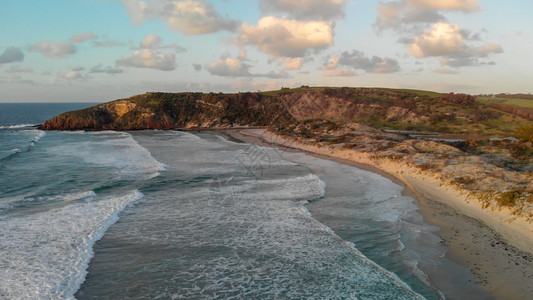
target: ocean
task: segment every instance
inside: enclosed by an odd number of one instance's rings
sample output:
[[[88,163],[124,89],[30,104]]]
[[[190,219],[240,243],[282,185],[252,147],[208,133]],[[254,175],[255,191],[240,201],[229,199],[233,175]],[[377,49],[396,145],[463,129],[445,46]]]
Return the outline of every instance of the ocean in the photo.
[[[450,294],[479,293],[476,288],[460,282],[471,280],[467,272],[446,259],[446,248],[437,234],[440,229],[425,222],[410,197],[402,195],[402,187],[379,175],[350,166],[300,153],[291,153],[232,140],[216,132],[148,131],[122,132],[45,132],[33,127],[58,113],[91,105],[92,104],[0,104],[0,299],[355,299],[442,299]],[[431,274],[437,272],[451,275],[435,281]]]

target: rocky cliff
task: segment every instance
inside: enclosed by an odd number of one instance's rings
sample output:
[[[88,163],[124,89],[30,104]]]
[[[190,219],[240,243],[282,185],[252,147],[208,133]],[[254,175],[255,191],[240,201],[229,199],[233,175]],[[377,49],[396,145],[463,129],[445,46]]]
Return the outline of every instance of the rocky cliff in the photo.
[[[364,123],[373,126],[399,129],[444,131],[451,132],[472,131],[489,129],[500,130],[496,125],[505,114],[479,104],[472,96],[450,94],[446,95],[428,92],[404,90],[361,88],[313,88],[303,87],[298,89],[284,89],[272,92],[227,94],[217,93],[147,93],[98,105],[82,110],[65,113],[45,122],[40,128],[48,130],[131,130],[144,129],[217,128],[240,126],[265,126],[283,128],[293,124],[310,120],[323,119],[337,123],[354,122]]]
[[[40,128],[47,130],[128,130],[153,129],[204,128],[228,127],[241,125],[256,126],[268,126],[279,117],[290,119],[288,115],[284,114],[285,110],[271,97],[264,97],[260,94],[256,93],[222,94],[184,93],[148,93],[102,104],[81,110],[64,113],[45,122]]]

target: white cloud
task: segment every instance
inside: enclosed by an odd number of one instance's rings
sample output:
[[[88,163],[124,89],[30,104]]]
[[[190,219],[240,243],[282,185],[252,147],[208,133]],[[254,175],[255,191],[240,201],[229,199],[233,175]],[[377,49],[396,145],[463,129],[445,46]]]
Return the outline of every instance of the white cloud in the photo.
[[[82,43],[88,40],[93,40],[99,38],[92,32],[84,32],[86,33],[77,34],[72,36],[69,40],[73,43]]]
[[[304,59],[300,57],[296,57],[298,58],[284,58],[283,60],[285,64],[284,70],[299,70],[302,68],[304,61]]]
[[[10,47],[6,49],[5,49],[3,53],[0,56],[0,64],[3,64],[17,62],[23,61],[24,57],[24,54],[19,47]]]
[[[334,70],[325,70],[323,73],[324,76],[331,77],[346,77],[357,76],[357,74],[355,71],[348,69],[338,69]]]
[[[456,70],[445,68],[440,68],[435,70],[432,72],[440,74],[455,75],[459,74],[460,73]]]
[[[501,53],[503,52],[503,48],[499,45],[493,44],[488,44],[476,48],[475,51],[480,57],[486,57],[491,54],[494,53]]]
[[[33,68],[29,67],[23,67],[16,65],[14,66],[12,66],[5,71],[7,73],[33,73]]]
[[[118,68],[114,68],[110,66],[104,67],[100,64],[90,69],[89,73],[105,73],[114,75],[115,74],[119,74],[124,72],[122,69]]]
[[[175,44],[176,43],[171,43],[173,44],[165,45],[158,47],[158,49],[171,49],[178,53],[186,52],[188,50],[185,48],[180,46]]]
[[[392,73],[400,71],[400,67],[399,62],[395,59],[384,57],[380,57],[376,56],[368,57],[362,52],[357,50],[353,50],[350,52],[344,51],[339,58],[335,57],[329,59],[328,63],[323,67],[327,70],[333,70],[339,66],[344,66],[349,67],[355,70],[363,70],[368,73],[382,74],[385,73]]]
[[[262,11],[267,14],[277,12],[287,13],[292,17],[299,19],[310,19],[314,20],[318,19],[325,20],[329,20],[337,18],[344,17],[344,11],[347,0],[260,0],[260,6]]]
[[[116,40],[111,40],[113,41],[100,41],[102,42],[97,41],[93,41],[93,45],[96,47],[111,47],[122,46],[125,44],[121,42]]]
[[[209,64],[208,70],[212,75],[240,77],[245,76],[251,76],[249,69],[250,66],[237,59],[227,58],[223,60],[222,59],[216,62]]]
[[[223,76],[238,77],[263,77],[276,79],[283,78],[288,78],[289,74],[285,72],[277,72],[271,71],[267,73],[259,73],[253,74],[249,72],[250,65],[243,63],[240,59],[227,58],[223,58],[218,61],[208,65],[208,71],[213,75]]]
[[[441,65],[446,66],[457,67],[478,65],[478,59],[487,57],[492,54],[503,53],[503,47],[493,44],[487,44],[478,47],[466,44],[465,31],[460,29],[459,26],[446,23],[437,23],[429,30],[415,37],[409,47],[410,54],[415,57],[419,58],[432,57],[440,57]]]
[[[176,67],[175,53],[162,53],[156,50],[144,49],[136,50],[133,54],[123,57],[115,62],[117,66],[129,67],[146,68],[151,68],[160,70],[165,71],[173,71]]]
[[[68,42],[41,41],[37,43],[29,46],[28,50],[34,52],[38,52],[46,57],[51,58],[65,58],[75,53],[76,49],[72,43]]]
[[[426,9],[447,10],[470,11],[479,9],[479,5],[477,0],[407,0],[405,4],[409,7],[413,7]]]
[[[212,4],[208,4],[205,0],[160,0],[148,2],[137,0],[121,0],[125,6],[133,24],[138,25],[151,18],[157,18],[165,21],[168,29],[179,31],[185,34],[192,35],[206,34],[221,31],[232,31],[236,30],[240,22],[233,20],[223,19],[215,10]]]
[[[140,43],[140,48],[145,48],[147,49],[156,48],[161,45],[162,41],[162,40],[158,35],[152,34],[148,34]]]
[[[36,85],[36,83],[34,80],[24,79],[19,75],[15,74],[11,74],[10,76],[0,76],[0,83],[4,82],[8,82],[12,84],[21,84]],[[1,80],[2,78],[6,80]]]
[[[187,50],[186,49],[173,43],[174,44],[167,45],[163,45],[163,41],[162,38],[155,34],[148,34],[139,44],[139,49],[171,49],[175,50],[175,52],[179,53],[184,52]]]
[[[323,69],[328,70],[332,70],[336,69],[339,63],[340,58],[338,57],[331,57],[327,63],[323,67]]]
[[[446,23],[436,23],[431,30],[427,31],[422,34],[415,37],[413,42],[409,47],[410,54],[415,57],[422,58],[432,56],[441,56],[450,55],[458,52],[464,47],[464,39],[461,33],[459,26]]]
[[[75,67],[68,71],[62,72],[55,76],[50,79],[51,84],[56,84],[59,80],[74,81],[78,81],[87,79],[91,78],[86,74],[82,73],[82,72],[84,68],[80,67]]]
[[[238,44],[242,46],[249,45],[256,46],[260,51],[270,55],[272,58],[279,59],[286,63],[286,69],[293,69],[298,67],[299,60],[289,60],[286,58],[301,58],[307,55],[312,51],[317,51],[329,47],[333,45],[333,23],[322,21],[302,21],[282,19],[268,16],[260,19],[257,26],[251,25],[245,23],[241,28]]]
[[[278,72],[271,71],[267,73],[253,74],[254,77],[262,77],[276,79],[289,78],[290,76],[291,75],[284,71]]]
[[[62,73],[62,78],[70,80],[75,80],[84,79],[85,77],[81,72],[77,71],[70,71],[68,72]]]
[[[269,81],[254,81],[248,78],[244,78],[234,82],[231,86],[233,90],[246,91],[265,91],[278,90],[284,86],[295,86],[298,85],[294,82],[286,82],[284,79],[283,83],[276,81],[271,80]]]
[[[387,29],[391,29],[402,32],[414,32],[419,31],[420,26],[441,22],[447,22],[442,12],[450,11],[471,12],[479,9],[478,0],[398,0],[396,1],[378,2],[377,8],[378,14],[374,27],[379,31]]]

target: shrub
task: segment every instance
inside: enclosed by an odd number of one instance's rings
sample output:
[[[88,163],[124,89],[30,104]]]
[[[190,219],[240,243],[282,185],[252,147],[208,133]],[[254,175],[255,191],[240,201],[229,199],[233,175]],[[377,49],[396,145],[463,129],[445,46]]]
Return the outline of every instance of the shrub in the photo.
[[[528,125],[530,126],[523,126],[517,129],[515,133],[515,136],[519,139],[526,142],[533,142],[533,125]]]
[[[524,143],[516,142],[511,144],[508,148],[511,153],[512,156],[519,159],[526,159],[529,157],[533,156],[533,149],[530,142]]]
[[[504,192],[498,197],[496,197],[496,202],[501,206],[513,207],[517,202],[521,199],[522,193],[521,191],[515,189],[510,191]]]

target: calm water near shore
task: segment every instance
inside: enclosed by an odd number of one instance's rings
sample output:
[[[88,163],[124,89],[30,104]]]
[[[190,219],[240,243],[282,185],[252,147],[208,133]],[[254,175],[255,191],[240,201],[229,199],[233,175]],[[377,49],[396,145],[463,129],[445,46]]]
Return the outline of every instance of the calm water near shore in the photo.
[[[402,195],[402,187],[381,176],[349,166],[299,153],[290,153],[228,140],[215,132],[196,133],[168,131],[112,132],[44,132],[29,126],[45,120],[26,118],[0,122],[0,241],[0,298],[145,298],[289,298],[438,299],[444,295],[450,298],[490,298],[478,288],[453,281],[468,282],[469,272],[445,259],[446,249],[436,234],[439,228],[424,222],[411,198]]]

